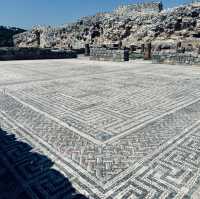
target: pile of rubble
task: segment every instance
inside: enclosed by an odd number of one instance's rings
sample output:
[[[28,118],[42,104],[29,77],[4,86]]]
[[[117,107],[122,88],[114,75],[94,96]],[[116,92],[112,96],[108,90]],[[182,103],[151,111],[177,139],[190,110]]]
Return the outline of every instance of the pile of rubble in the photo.
[[[14,36],[14,42],[17,47],[34,47],[49,48],[76,49],[83,48],[85,44],[90,44],[98,46],[113,44],[122,43],[122,47],[130,48],[134,46],[140,47],[144,43],[151,42],[153,51],[175,49],[178,41],[184,41],[183,44],[186,51],[198,51],[200,40],[200,3],[194,3],[167,10],[162,10],[162,5],[160,2],[155,9],[155,4],[152,10],[152,4],[146,4],[145,9],[139,11],[135,10],[127,14],[127,11],[124,6],[123,9],[118,9],[118,12],[115,11],[110,13],[100,13],[94,16],[86,17],[79,20],[75,23],[69,24],[58,28],[46,27],[38,27],[34,28],[30,31],[20,34]],[[130,9],[130,5],[126,7]],[[147,5],[149,5],[149,10],[147,6]]]

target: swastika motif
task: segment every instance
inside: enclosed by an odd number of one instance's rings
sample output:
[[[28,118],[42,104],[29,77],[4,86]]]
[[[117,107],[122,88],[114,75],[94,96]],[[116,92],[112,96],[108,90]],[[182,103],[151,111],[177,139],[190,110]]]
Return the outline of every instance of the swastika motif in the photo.
[[[200,80],[200,68],[193,66],[181,66],[155,65],[147,63],[115,63],[80,60],[44,60],[40,61],[29,61],[7,62],[0,63],[0,73],[2,77],[0,81],[0,120],[5,129],[9,127],[14,134],[26,138],[31,145],[38,148],[42,153],[53,159],[59,170],[67,176],[72,176],[72,184],[79,192],[92,199],[130,199],[134,198],[145,199],[157,198],[162,199],[180,198],[185,199],[192,198],[196,199],[200,198]],[[22,176],[23,171],[19,170]]]

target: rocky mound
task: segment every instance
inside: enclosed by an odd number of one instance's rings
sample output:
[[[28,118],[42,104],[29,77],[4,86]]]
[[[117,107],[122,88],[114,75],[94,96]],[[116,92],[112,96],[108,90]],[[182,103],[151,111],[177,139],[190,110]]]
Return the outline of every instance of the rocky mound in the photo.
[[[11,27],[0,26],[0,47],[5,47],[5,46],[9,47],[13,46],[13,35],[18,34],[26,31],[24,30],[19,28]]]
[[[14,41],[16,46],[21,47],[63,48],[79,48],[84,47],[84,44],[89,43],[95,45],[106,45],[120,43],[125,47],[139,46],[143,43],[151,41],[156,48],[165,49],[175,48],[178,41],[184,41],[184,45],[186,46],[186,50],[190,50],[193,51],[198,49],[200,38],[200,3],[195,3],[188,5],[182,6],[168,10],[162,10],[162,3],[153,4],[144,4],[136,6],[124,6],[117,9],[111,13],[101,13],[94,16],[86,17],[83,18],[74,23],[58,28],[46,27],[41,27],[33,28],[33,30],[20,34],[14,36]]]

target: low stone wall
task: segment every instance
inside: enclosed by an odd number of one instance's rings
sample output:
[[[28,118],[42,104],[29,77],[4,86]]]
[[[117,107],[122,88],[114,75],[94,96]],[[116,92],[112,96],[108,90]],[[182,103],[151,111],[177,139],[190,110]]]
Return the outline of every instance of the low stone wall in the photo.
[[[84,54],[85,52],[85,48],[82,48],[78,49],[71,49],[77,54]]]
[[[77,54],[75,52],[71,51],[63,51],[47,49],[35,48],[0,48],[0,60],[23,60],[42,59],[59,59],[76,58],[77,56]]]
[[[104,48],[94,47],[90,49],[90,60],[108,61],[113,61],[118,62],[129,61],[129,50],[110,49]]]
[[[143,59],[144,59],[144,53],[138,52],[129,52],[129,60]]]
[[[159,53],[154,53],[152,57],[152,62],[154,63],[158,63],[175,64],[186,64],[191,65],[200,64],[200,55],[192,53],[179,53],[173,52],[175,53],[170,52],[166,53],[161,52]]]

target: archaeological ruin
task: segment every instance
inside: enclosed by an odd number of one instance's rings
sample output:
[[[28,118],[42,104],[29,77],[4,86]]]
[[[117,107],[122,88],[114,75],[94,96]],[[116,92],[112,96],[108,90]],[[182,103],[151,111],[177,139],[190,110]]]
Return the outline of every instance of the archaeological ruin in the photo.
[[[97,47],[92,47],[90,50],[90,58],[91,60],[108,61],[113,61],[118,62],[129,61],[129,50],[123,49],[113,48]]]
[[[46,26],[37,26],[28,30],[0,26],[0,199],[200,199],[200,20],[200,2],[194,1],[189,3],[168,9],[160,2],[149,2],[138,4],[122,5],[110,12],[83,17],[72,23],[56,27]]]
[[[129,49],[130,60],[139,58],[150,59],[153,57],[155,64],[155,59],[158,58],[157,62],[161,63],[164,61],[158,61],[166,58],[166,62],[170,63],[169,58],[171,53],[173,54],[176,49],[177,44],[181,42],[184,51],[178,53],[187,53],[193,53],[198,54],[199,52],[200,28],[199,30],[200,20],[199,14],[200,12],[200,2],[193,3],[166,10],[163,7],[162,3],[153,3],[136,4],[120,6],[120,7],[109,13],[99,13],[93,16],[84,17],[77,21],[58,28],[52,27],[44,27],[38,26],[29,31],[14,35],[14,45],[17,47],[25,47],[61,49],[73,49],[77,52],[80,52],[79,49],[84,49],[86,45],[95,47],[104,46],[109,49],[111,45],[117,45],[121,44],[121,48]],[[151,42],[151,52],[142,52],[141,54],[142,45],[147,45]],[[177,61],[177,63],[190,63],[195,64],[199,62],[195,59],[195,61]],[[173,64],[180,58],[173,58]],[[102,61],[108,59],[102,57]],[[165,56],[169,51],[168,58]],[[96,57],[92,55],[93,59]],[[87,50],[87,56],[89,51]]]
[[[1,48],[0,49],[0,61],[13,60],[25,60],[44,59],[68,59],[77,58],[77,53],[73,51],[67,50],[68,51],[60,50],[56,50],[41,48],[27,48],[7,47],[3,47]]]

